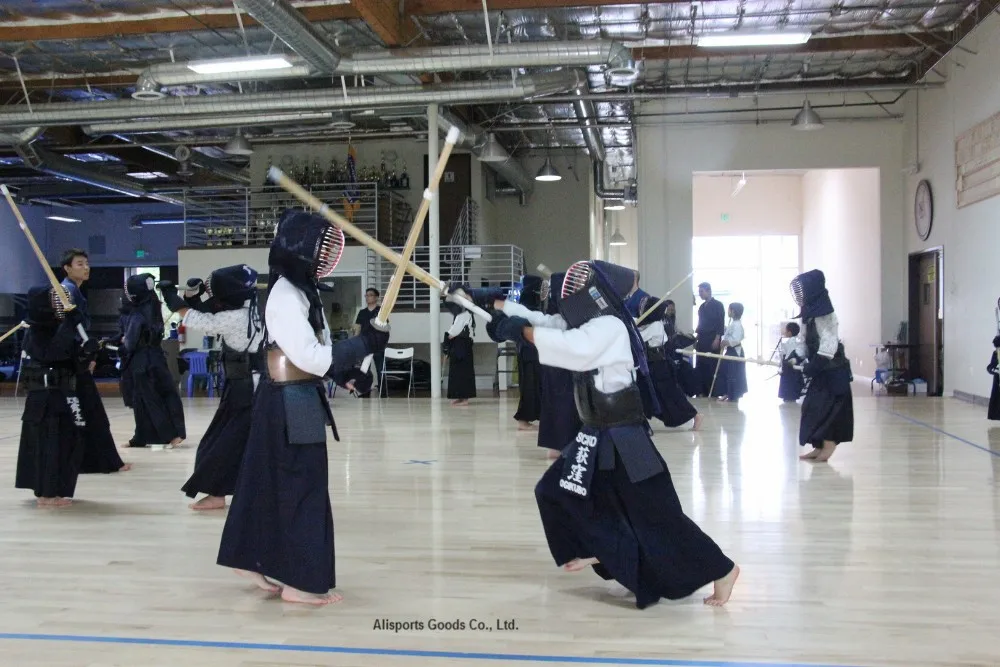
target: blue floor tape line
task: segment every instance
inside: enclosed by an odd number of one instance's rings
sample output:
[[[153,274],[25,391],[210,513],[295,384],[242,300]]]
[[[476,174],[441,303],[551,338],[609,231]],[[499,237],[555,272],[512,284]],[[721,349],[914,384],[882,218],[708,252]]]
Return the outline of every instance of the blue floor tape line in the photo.
[[[18,633],[0,633],[0,640],[44,641],[159,646],[190,648],[210,648],[339,654],[345,654],[492,661],[620,665],[646,665],[664,667],[854,667],[847,665],[831,665],[799,663],[755,662],[714,660],[697,660],[597,657],[487,653],[326,646],[294,645],[170,639]]]
[[[923,427],[938,433],[995,456],[1000,456],[1000,452],[994,450],[983,446],[956,435],[948,432],[929,424],[905,415],[888,409],[887,412],[904,420]]]

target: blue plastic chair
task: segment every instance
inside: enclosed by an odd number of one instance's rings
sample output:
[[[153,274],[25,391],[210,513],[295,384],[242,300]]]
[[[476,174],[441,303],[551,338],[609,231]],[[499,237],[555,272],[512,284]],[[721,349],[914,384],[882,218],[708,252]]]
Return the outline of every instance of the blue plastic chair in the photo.
[[[214,397],[214,382],[208,371],[208,356],[207,352],[194,351],[188,352],[183,355],[189,364],[187,386],[187,395],[189,398],[193,396],[195,383],[196,380],[204,380],[207,388],[207,393],[209,397]]]

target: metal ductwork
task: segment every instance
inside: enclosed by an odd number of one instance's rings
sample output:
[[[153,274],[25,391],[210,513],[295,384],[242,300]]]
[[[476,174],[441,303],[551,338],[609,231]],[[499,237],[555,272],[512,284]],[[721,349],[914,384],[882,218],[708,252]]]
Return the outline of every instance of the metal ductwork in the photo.
[[[335,89],[303,91],[170,98],[154,104],[131,100],[88,103],[84,105],[74,102],[33,105],[33,111],[0,112],[0,127],[77,125],[105,121],[123,121],[117,128],[124,132],[128,130],[128,121],[167,118],[313,111],[328,112],[333,109],[372,108],[436,104],[459,105],[531,98],[574,90],[585,81],[585,74],[578,70],[563,70],[520,79],[512,86],[509,81],[493,82],[468,82],[426,86],[370,87],[352,91],[346,95]]]
[[[325,71],[301,56],[287,58],[293,67],[270,70],[200,74],[192,70],[187,63],[164,63],[150,66],[140,76],[136,87],[141,99],[143,92],[156,91],[161,87],[252,80],[273,80],[311,77],[320,75],[345,76],[392,74],[419,74],[432,72],[502,69],[529,67],[581,67],[595,65],[605,65],[608,72],[620,73],[631,69],[638,74],[632,63],[630,50],[618,42],[603,40],[588,41],[537,43],[499,44],[494,46],[492,54],[487,46],[450,46],[366,52],[356,53],[342,59],[333,71]]]
[[[144,197],[183,207],[183,202],[170,196],[152,192],[140,185],[123,178],[93,170],[71,159],[53,153],[32,143],[16,145],[15,150],[28,166],[38,171],[133,197]]]
[[[533,179],[529,176],[520,163],[509,156],[505,161],[484,161],[483,164],[489,167],[512,186],[510,190],[502,188],[495,188],[494,193],[498,195],[509,194],[520,194],[522,206],[527,203],[527,196],[533,192]],[[453,127],[457,128],[460,133],[460,140],[457,146],[469,148],[476,157],[480,157],[489,135],[480,126],[469,126],[448,109],[440,109],[438,114],[439,128],[444,135]]]
[[[250,185],[250,177],[246,170],[236,168],[222,161],[205,155],[197,151],[190,151],[190,157],[185,161],[195,166],[215,173],[236,182],[246,185]],[[152,153],[180,162],[176,154],[155,146],[141,145],[142,148]],[[135,143],[126,136],[116,134],[112,136],[122,141]]]
[[[255,126],[271,126],[302,123],[314,121],[332,121],[334,115],[330,112],[269,114],[226,116],[164,120],[135,121],[128,124],[129,134],[161,134],[172,131]],[[122,123],[96,123],[80,127],[84,133],[93,136],[116,133],[121,129]]]
[[[320,72],[332,73],[340,63],[341,57],[302,15],[286,0],[235,0],[236,4],[250,15],[260,24],[272,32],[289,47]]]
[[[16,134],[10,133],[0,132],[0,145],[11,146],[15,146],[30,144],[38,138],[44,130],[44,128],[35,126],[37,127],[30,127]]]
[[[575,90],[574,108],[579,120],[583,126],[581,130],[587,148],[593,162],[594,176],[594,191],[596,196],[603,200],[611,199],[620,200],[626,203],[636,204],[638,199],[637,185],[633,182],[627,187],[619,189],[607,189],[604,184],[604,179],[606,152],[597,121],[597,113],[593,102],[584,95],[589,92],[585,86],[581,86]]]

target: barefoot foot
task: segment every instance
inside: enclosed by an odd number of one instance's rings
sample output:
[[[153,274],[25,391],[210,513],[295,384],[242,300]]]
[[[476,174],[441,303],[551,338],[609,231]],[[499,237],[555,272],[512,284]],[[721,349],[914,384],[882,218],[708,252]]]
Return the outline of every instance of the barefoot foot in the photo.
[[[816,462],[827,462],[833,455],[837,447],[836,443],[828,442],[824,442],[823,447],[819,452],[818,456],[814,458]]]
[[[197,510],[211,510],[224,509],[226,505],[224,497],[206,496],[200,500],[190,505],[189,504],[190,509]]]
[[[555,450],[549,450],[547,454],[548,460],[555,460],[560,458],[562,452]]]
[[[577,558],[563,566],[565,571],[572,572],[576,572],[584,569],[587,567],[598,564],[599,560],[596,558],[591,558],[581,559]]]
[[[178,437],[171,440],[168,445],[169,448],[178,448],[182,447],[183,439]]]
[[[518,431],[525,431],[532,430],[534,427],[533,423],[522,421],[518,421]]]
[[[729,600],[736,581],[740,573],[740,568],[734,565],[734,568],[724,577],[714,582],[714,591],[712,595],[704,599],[705,605],[721,607]]]
[[[694,418],[694,422],[691,430],[696,431],[700,430],[704,417],[700,412]]]
[[[812,451],[799,457],[800,460],[812,460],[817,458],[822,450],[819,448],[814,448]]]
[[[291,587],[286,587],[282,589],[281,598],[285,602],[306,604],[318,606],[337,603],[343,600],[342,596],[336,593],[318,594],[307,593]]]
[[[132,464],[127,462],[126,462],[119,468],[118,472],[124,472],[128,471],[132,469]]]
[[[234,568],[234,572],[241,576],[246,578],[253,582],[259,588],[268,592],[275,593],[281,591],[280,587],[267,580],[264,576],[258,573]]]
[[[68,498],[55,497],[53,498],[37,498],[37,506],[42,507],[65,507],[71,505],[73,501]]]

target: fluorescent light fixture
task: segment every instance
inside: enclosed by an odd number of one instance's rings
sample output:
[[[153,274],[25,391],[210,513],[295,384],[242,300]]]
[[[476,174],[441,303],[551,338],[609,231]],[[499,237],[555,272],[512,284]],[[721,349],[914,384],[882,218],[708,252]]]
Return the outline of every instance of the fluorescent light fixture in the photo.
[[[66,217],[55,215],[47,216],[47,219],[56,221],[72,223],[81,222],[81,220],[73,218]]]
[[[150,219],[141,219],[138,221],[140,226],[161,225],[184,224],[185,220],[182,218],[154,218]]]
[[[246,72],[271,70],[291,68],[293,63],[281,56],[265,56],[261,57],[254,57],[200,61],[188,63],[188,69],[200,74],[213,74]]]
[[[775,33],[733,33],[714,35],[705,35],[697,38],[697,47],[728,47],[797,45],[806,43],[811,38],[811,33],[779,32]]]
[[[150,172],[129,172],[127,176],[140,180],[153,180],[157,179],[168,178],[168,176],[162,172],[152,171]]]

